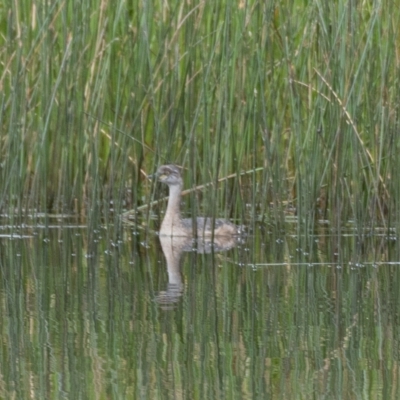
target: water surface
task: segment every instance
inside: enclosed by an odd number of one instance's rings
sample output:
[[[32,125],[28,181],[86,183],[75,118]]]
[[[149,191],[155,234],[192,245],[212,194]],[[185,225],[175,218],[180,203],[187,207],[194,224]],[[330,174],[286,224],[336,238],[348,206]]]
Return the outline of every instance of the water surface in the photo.
[[[400,295],[399,252],[396,235],[377,231],[366,234],[321,232],[318,236],[291,234],[291,228],[279,233],[257,228],[242,244],[210,246],[203,243],[160,241],[158,235],[110,226],[92,230],[84,226],[3,229],[0,241],[1,305],[0,398],[70,399],[127,398],[147,399],[246,399],[363,398],[380,399],[397,398],[400,394],[397,378],[400,343],[399,315]]]

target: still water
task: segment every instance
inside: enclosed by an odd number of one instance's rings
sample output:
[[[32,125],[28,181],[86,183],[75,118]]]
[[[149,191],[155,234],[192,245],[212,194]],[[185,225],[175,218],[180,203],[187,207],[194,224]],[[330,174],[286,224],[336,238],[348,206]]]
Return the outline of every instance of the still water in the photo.
[[[400,256],[396,237],[379,231],[366,235],[342,232],[338,235],[323,231],[316,236],[255,229],[254,234],[239,242],[198,243],[182,240],[160,239],[156,234],[137,232],[129,228],[119,229],[109,226],[96,229],[73,226],[2,228],[0,239],[1,307],[0,398],[9,399],[381,399],[400,398],[399,380],[400,338]]]

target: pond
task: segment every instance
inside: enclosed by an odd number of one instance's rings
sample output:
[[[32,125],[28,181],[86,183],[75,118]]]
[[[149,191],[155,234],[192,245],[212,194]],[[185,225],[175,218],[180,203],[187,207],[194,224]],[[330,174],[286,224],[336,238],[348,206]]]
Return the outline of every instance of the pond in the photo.
[[[234,243],[210,243],[160,238],[156,234],[111,226],[92,228],[72,224],[47,226],[2,227],[0,241],[1,301],[0,398],[71,399],[174,399],[178,398],[201,399],[294,399],[315,398],[336,399],[363,398],[380,399],[397,398],[400,394],[398,379],[400,348],[399,310],[400,296],[399,251],[396,236],[379,230],[361,234],[349,230],[338,234],[322,227],[317,235],[299,236],[293,223],[280,232],[258,225],[249,236]]]

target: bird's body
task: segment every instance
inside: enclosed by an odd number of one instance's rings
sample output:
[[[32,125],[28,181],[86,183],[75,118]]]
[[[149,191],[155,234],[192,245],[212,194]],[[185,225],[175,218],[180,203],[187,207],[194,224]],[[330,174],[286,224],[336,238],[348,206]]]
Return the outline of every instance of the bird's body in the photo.
[[[180,168],[175,165],[171,164],[158,167],[156,175],[159,181],[169,186],[169,196],[167,210],[161,225],[160,231],[160,235],[167,236],[229,236],[241,234],[241,227],[223,219],[216,219],[201,217],[194,219],[183,219],[181,216],[180,205],[183,182],[181,176]]]

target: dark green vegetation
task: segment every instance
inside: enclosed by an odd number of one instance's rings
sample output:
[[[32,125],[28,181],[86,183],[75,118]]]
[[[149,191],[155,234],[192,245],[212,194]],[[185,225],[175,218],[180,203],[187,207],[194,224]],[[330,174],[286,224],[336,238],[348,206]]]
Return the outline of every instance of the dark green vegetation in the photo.
[[[399,144],[399,10],[389,2],[253,1],[151,1],[34,2],[22,0],[0,5],[1,169],[0,196],[2,211],[21,216],[37,211],[67,212],[108,211],[111,199],[117,214],[123,211],[124,200],[129,210],[147,202],[149,187],[143,177],[161,163],[175,162],[187,168],[187,185],[212,182],[231,174],[237,174],[220,185],[223,191],[209,195],[210,210],[237,218],[244,216],[245,204],[250,204],[254,214],[280,221],[287,204],[296,206],[302,221],[310,228],[318,218],[326,218],[338,228],[343,221],[355,218],[357,225],[394,223],[394,214],[399,208],[400,188],[397,173],[400,169]],[[242,171],[251,171],[245,176],[238,176]]]
[[[254,0],[133,0],[53,1],[10,0],[0,3],[0,212],[7,221],[0,228],[0,397],[7,399],[150,398],[226,399],[399,398],[399,271],[400,126],[400,8],[390,1]],[[246,243],[223,254],[184,254],[182,266],[183,285],[169,311],[158,302],[171,277],[165,269],[171,259],[156,251],[159,239],[136,228],[146,224],[150,200],[162,196],[144,176],[170,161],[185,166],[185,188],[214,183],[186,195],[185,213],[227,217],[256,228]],[[81,217],[84,228],[52,230],[50,212]],[[138,216],[139,225],[120,230],[120,215],[128,211]],[[11,234],[26,233],[29,238],[12,238]],[[20,222],[30,226],[19,232]]]

